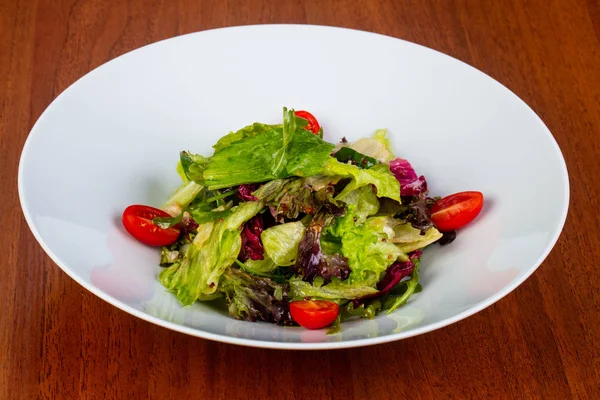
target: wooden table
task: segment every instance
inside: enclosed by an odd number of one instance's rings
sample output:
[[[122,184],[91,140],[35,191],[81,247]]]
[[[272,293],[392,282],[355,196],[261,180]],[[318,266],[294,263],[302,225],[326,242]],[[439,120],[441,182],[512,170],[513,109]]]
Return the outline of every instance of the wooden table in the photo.
[[[600,144],[600,2],[596,0],[444,0],[432,1],[356,0],[282,1],[272,0],[216,1],[2,0],[0,4],[0,212],[2,216],[0,294],[0,399],[73,398],[264,399],[369,398],[455,399],[552,398],[600,399]],[[466,320],[431,333],[398,342],[359,349],[316,352],[300,352],[253,349],[207,341],[151,325],[113,307],[87,292],[52,263],[35,241],[21,214],[16,186],[19,152],[34,122],[53,99],[78,78],[108,60],[143,45],[180,34],[226,26],[259,23],[304,23],[343,26],[391,35],[431,47],[469,63],[508,86],[540,115],[557,139],[567,161],[572,186],[570,214],[561,238],[550,256],[533,276],[503,300]]]

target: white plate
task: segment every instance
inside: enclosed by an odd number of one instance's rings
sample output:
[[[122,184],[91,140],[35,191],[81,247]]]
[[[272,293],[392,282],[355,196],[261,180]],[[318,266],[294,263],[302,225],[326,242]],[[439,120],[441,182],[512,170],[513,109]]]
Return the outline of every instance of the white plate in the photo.
[[[264,25],[213,30],[173,38],[138,49],[97,68],[64,91],[48,108],[34,126],[23,150],[19,171],[19,192],[23,211],[33,234],[54,262],[82,286],[113,305],[150,322],[196,336],[231,343],[271,348],[300,349],[342,348],[387,342],[420,334],[456,322],[492,304],[516,288],[540,265],[555,243],[565,222],[568,206],[568,177],[563,157],[549,130],[530,108],[504,86],[470,66],[438,52],[394,38],[352,30],[316,26]],[[160,205],[180,183],[175,168],[180,149],[210,154],[210,147],[221,135],[255,121],[280,123],[283,106],[311,110],[319,119],[330,141],[365,137],[378,128],[389,128],[396,154],[408,158],[419,173],[426,175],[432,195],[442,195],[465,190],[481,190],[488,200],[477,222],[459,232],[457,240],[447,247],[433,246],[423,255],[421,280],[424,290],[392,315],[345,323],[341,333],[328,336],[323,332],[232,320],[223,311],[201,303],[185,309],[157,283],[159,253],[136,242],[124,232],[119,219],[123,209],[133,203]]]

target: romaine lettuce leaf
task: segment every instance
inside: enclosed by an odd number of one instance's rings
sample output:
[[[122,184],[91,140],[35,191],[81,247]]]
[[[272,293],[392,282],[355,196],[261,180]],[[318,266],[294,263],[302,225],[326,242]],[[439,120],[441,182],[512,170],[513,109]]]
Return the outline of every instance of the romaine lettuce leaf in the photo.
[[[363,186],[349,193],[343,198],[343,202],[353,209],[349,214],[356,218],[356,224],[361,224],[365,222],[367,217],[377,214],[379,210],[379,201],[373,189],[370,185]]]
[[[401,250],[407,253],[423,248],[441,238],[443,235],[434,227],[427,229],[423,235],[421,230],[413,228],[408,222],[403,224],[397,224],[394,228],[394,235],[391,239],[392,242],[397,244]]]
[[[220,222],[209,222],[198,226],[198,233],[181,262],[163,270],[159,276],[160,281],[166,288],[175,293],[177,297],[183,305],[192,305],[200,296],[211,294],[217,290],[220,278],[226,268],[234,263],[240,251],[242,242],[240,231],[241,226],[260,211],[265,206],[260,202],[245,202],[232,209],[230,214]]]
[[[389,138],[387,136],[387,129],[377,129],[373,135],[373,139],[381,143],[385,147],[386,151],[381,150],[376,156],[373,152],[373,158],[379,158],[384,160],[384,162],[388,162],[395,157],[393,152]]]
[[[304,235],[306,229],[302,223],[298,221],[276,225],[263,231],[261,235],[261,239],[267,256],[277,265],[284,266],[289,266],[295,264],[298,251],[298,246]]]
[[[323,278],[315,278],[312,284],[307,282],[303,281],[301,277],[296,276],[290,279],[290,298],[293,300],[301,300],[306,298],[331,300],[336,301],[350,300],[366,296],[370,294],[377,293],[377,289],[373,286],[366,285],[362,283],[354,283],[347,281],[342,281],[337,278],[333,278],[330,283],[324,284]]]
[[[286,156],[287,163],[285,173],[280,174],[280,177],[291,176],[296,176],[307,177],[317,175],[329,157],[334,145],[324,141],[309,131],[301,128],[295,132],[289,145]]]
[[[273,154],[274,162],[272,169],[273,175],[279,176],[283,172],[286,167],[286,151],[297,129],[297,119],[293,110],[290,113],[285,106],[283,109],[284,119],[282,135],[282,146],[277,152]]]
[[[332,156],[342,163],[350,163],[357,166],[362,169],[367,169],[379,163],[378,160],[361,153],[355,150],[350,147],[343,147],[336,151]]]
[[[398,225],[404,222],[389,216],[385,216],[377,215],[367,220],[366,224],[371,230],[385,234],[389,240],[393,242],[393,240],[395,233],[394,228]]]
[[[260,276],[264,276],[275,270],[279,266],[271,259],[266,257],[261,260],[257,260],[249,259],[242,263],[237,263],[241,268],[252,274]]]
[[[204,201],[195,201],[189,206],[188,211],[192,217],[198,224],[202,224],[208,222],[213,222],[218,220],[223,219],[230,215],[232,212],[231,208],[233,204],[231,201],[223,205],[216,207],[215,203]]]
[[[203,173],[210,159],[203,156],[197,154],[193,154],[185,151],[180,151],[180,163],[183,172],[188,179],[197,183],[203,184]]]
[[[362,138],[355,142],[345,144],[341,147],[347,147],[383,163],[387,163],[394,158],[389,140],[386,136],[386,129],[380,129],[375,132],[372,138]]]
[[[186,175],[182,165],[181,160],[179,160],[176,167],[176,170],[181,179],[184,184],[188,182],[189,180]]]
[[[303,129],[301,119],[296,118],[293,110],[285,110],[283,129],[266,129],[260,133],[237,140],[224,147],[220,146],[211,159],[203,173],[204,182],[210,189],[230,187],[242,184],[260,182],[293,176],[308,176],[315,175],[320,171],[334,146],[324,141],[310,132]]]
[[[338,176],[352,178],[352,180],[336,198],[336,199],[344,201],[344,197],[357,188],[371,184],[377,188],[377,197],[386,197],[400,202],[400,186],[393,174],[392,175],[387,164],[379,164],[367,169],[361,169],[354,165],[342,163],[330,156],[320,172],[321,175]]]
[[[253,124],[245,127],[235,132],[230,132],[229,134],[222,137],[219,140],[213,147],[215,152],[223,149],[227,147],[233,143],[244,139],[250,137],[272,131],[282,131],[283,127],[282,125],[272,125],[257,123]]]
[[[195,198],[203,193],[205,189],[203,186],[193,181],[187,181],[178,188],[161,207],[162,209],[172,216],[176,216],[181,214],[184,208],[186,208]]]
[[[177,171],[182,179],[183,183],[170,197],[162,206],[161,208],[174,217],[181,214],[184,209],[198,196],[204,193],[203,178],[203,171],[210,159],[183,151],[180,154],[180,159],[177,165]]]
[[[306,178],[305,183],[311,187],[314,191],[318,191],[330,185],[334,185],[338,183],[342,178],[339,176],[314,175]]]

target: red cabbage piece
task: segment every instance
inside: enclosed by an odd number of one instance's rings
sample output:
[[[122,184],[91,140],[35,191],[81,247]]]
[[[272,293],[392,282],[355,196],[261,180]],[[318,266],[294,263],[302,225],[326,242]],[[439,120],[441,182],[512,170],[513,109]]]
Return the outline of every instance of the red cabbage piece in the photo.
[[[390,170],[400,183],[401,191],[401,196],[416,196],[427,191],[427,184],[424,176],[418,176],[409,162],[405,159],[397,158],[389,162]]]
[[[264,248],[260,238],[260,236],[264,228],[264,224],[260,215],[257,215],[248,221],[244,226],[242,233],[242,245],[239,258],[242,262],[244,262],[249,259],[256,260],[264,260]]]

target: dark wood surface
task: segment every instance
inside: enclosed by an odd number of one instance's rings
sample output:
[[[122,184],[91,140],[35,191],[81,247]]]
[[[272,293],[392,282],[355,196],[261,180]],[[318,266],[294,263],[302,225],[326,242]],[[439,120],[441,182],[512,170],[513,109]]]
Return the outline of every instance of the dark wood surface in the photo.
[[[528,0],[396,1],[392,0],[300,1],[216,1],[0,0],[0,213],[3,222],[0,243],[0,399],[148,398],[187,399],[315,399],[320,398],[363,399],[405,398],[442,399],[523,398],[600,399],[600,104],[600,2],[596,0]],[[351,27],[394,36],[428,46],[458,58],[496,78],[525,100],[543,119],[555,136],[567,160],[572,188],[570,214],[558,244],[537,272],[509,296],[474,316],[441,330],[395,343],[356,349],[316,352],[300,352],[253,349],[207,341],[157,327],[118,310],[87,292],[53,264],[35,241],[22,216],[17,196],[17,167],[21,148],[34,122],[57,95],[82,75],[112,58],[143,45],[180,34],[226,26],[258,23],[305,23]]]

